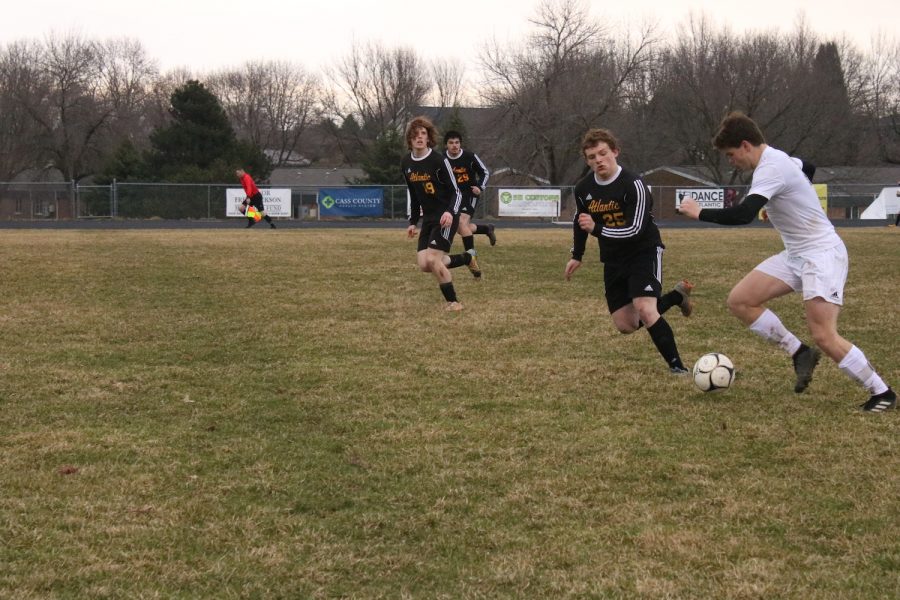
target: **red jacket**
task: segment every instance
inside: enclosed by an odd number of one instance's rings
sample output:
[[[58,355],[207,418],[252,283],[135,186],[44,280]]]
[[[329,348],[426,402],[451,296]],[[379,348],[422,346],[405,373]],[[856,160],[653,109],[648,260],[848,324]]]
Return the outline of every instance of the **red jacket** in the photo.
[[[255,183],[250,175],[246,173],[240,177],[240,181],[248,199],[256,195],[259,191]]]

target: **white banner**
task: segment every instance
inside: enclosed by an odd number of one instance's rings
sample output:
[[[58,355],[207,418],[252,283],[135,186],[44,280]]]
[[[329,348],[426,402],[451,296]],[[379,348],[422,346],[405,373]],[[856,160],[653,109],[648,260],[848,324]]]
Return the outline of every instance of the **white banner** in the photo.
[[[499,191],[499,207],[498,216],[550,217],[558,217],[560,212],[561,194],[560,189],[548,189],[544,188],[530,189],[501,189]]]
[[[681,201],[686,198],[690,198],[697,202],[701,209],[710,208],[724,208],[725,194],[723,188],[688,188],[682,189],[678,188],[675,195],[676,202],[675,206],[676,210],[680,208]]]
[[[291,190],[288,188],[267,189],[260,189],[263,199],[263,203],[266,214],[272,217],[291,217]],[[246,198],[246,194],[242,188],[228,188],[226,191],[226,217],[243,217],[244,215],[240,212],[239,207]]]

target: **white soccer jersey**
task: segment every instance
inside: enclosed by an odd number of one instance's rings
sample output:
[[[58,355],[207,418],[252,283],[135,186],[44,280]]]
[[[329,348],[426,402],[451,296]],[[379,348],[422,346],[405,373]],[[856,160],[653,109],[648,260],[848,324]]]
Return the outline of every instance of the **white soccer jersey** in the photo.
[[[814,189],[800,167],[800,162],[782,151],[769,146],[763,152],[756,168],[753,173],[751,187],[748,194],[757,194],[768,199],[765,209],[771,222],[782,238],[786,250],[792,255],[797,255],[813,250],[824,250],[842,243],[822,207]]]

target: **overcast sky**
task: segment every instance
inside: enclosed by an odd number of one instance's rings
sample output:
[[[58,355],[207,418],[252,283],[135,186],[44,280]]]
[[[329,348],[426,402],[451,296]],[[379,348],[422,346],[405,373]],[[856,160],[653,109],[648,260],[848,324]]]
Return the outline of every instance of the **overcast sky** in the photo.
[[[395,0],[161,0],[141,4],[127,0],[13,0],[5,5],[0,22],[0,44],[23,38],[42,38],[51,32],[78,33],[89,38],[127,37],[139,39],[164,71],[184,65],[196,73],[240,64],[252,59],[278,59],[298,62],[315,71],[346,55],[354,40],[364,42],[379,40],[387,46],[413,46],[425,59],[448,54],[468,63],[476,61],[479,48],[485,39],[513,40],[527,30],[539,0],[450,0],[446,2]],[[705,14],[716,23],[728,25],[733,31],[768,30],[791,32],[801,14],[819,36],[834,38],[845,34],[866,52],[871,38],[879,32],[897,40],[900,17],[900,2],[893,0],[818,1],[784,0],[759,0],[728,3],[720,0],[627,0],[616,3],[587,0],[592,14],[613,25],[637,27],[643,20],[655,19],[665,33],[674,34],[690,15]]]

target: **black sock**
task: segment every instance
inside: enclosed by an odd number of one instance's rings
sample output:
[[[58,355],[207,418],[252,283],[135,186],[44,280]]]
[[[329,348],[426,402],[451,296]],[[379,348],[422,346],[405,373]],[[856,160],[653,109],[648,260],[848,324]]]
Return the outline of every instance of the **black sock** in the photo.
[[[464,247],[466,251],[474,249],[474,236],[470,235],[468,236],[463,236],[462,239]]]
[[[448,282],[440,284],[440,289],[445,299],[449,302],[457,302],[457,297],[452,282]]]
[[[269,223],[271,224],[272,222],[272,220],[269,215],[264,215],[264,219]]]
[[[447,267],[451,269],[470,264],[472,257],[472,255],[466,252],[463,253],[449,256],[450,261]]]
[[[475,234],[482,234],[487,235],[489,231],[489,227],[485,225],[477,225],[475,229]]]
[[[670,367],[676,367],[685,368],[678,353],[673,331],[665,319],[660,317],[654,325],[646,328],[653,342],[662,356]]]
[[[657,312],[661,315],[668,311],[672,306],[676,306],[681,304],[683,297],[681,293],[674,289],[657,299]]]

